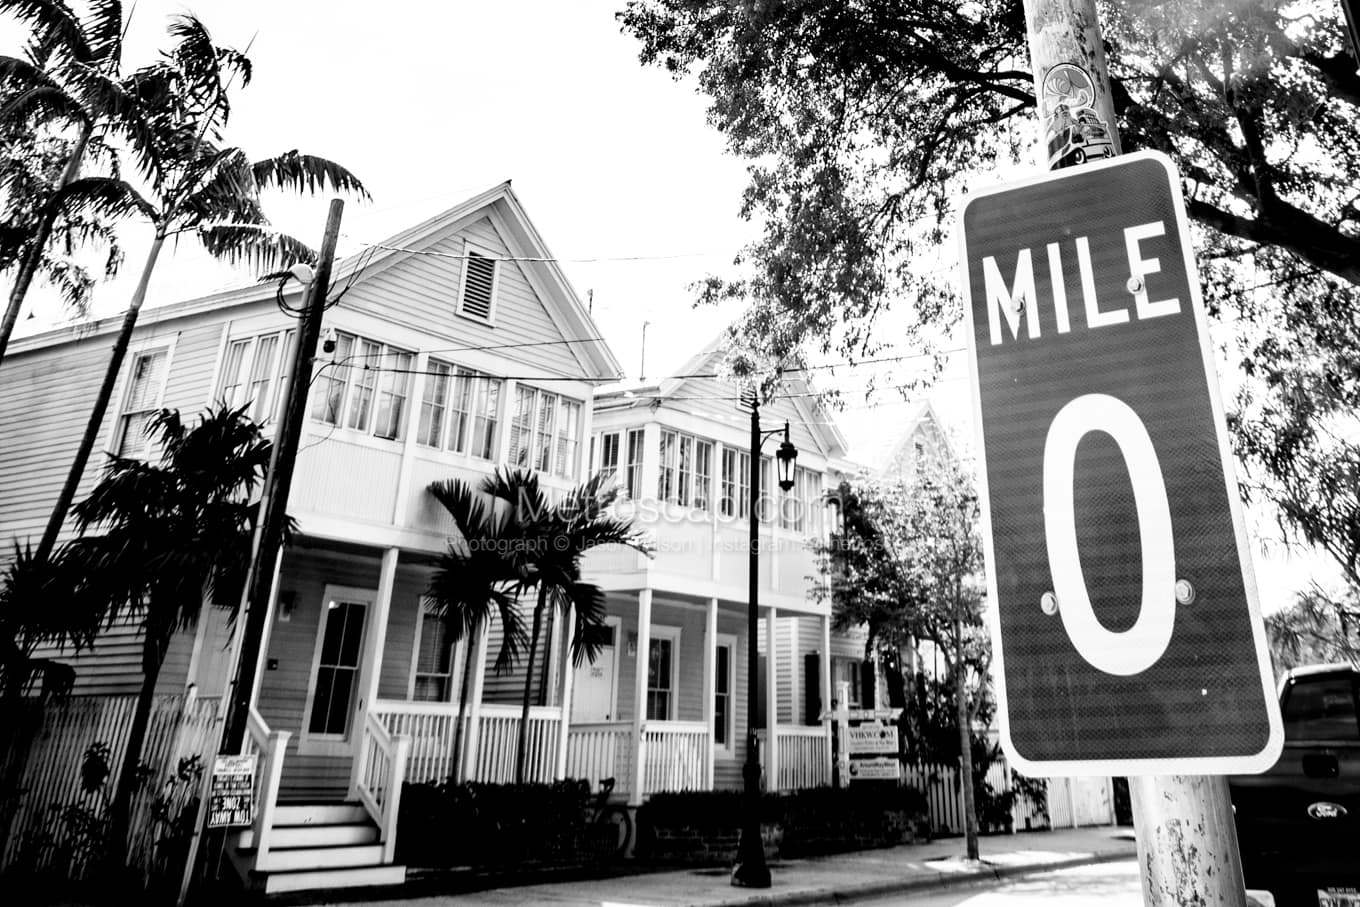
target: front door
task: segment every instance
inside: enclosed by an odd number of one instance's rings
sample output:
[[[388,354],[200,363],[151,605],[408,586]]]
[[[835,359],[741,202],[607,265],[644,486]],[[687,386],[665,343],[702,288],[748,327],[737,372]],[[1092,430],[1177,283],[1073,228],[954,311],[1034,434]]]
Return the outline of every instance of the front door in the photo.
[[[613,721],[616,713],[616,645],[620,624],[617,618],[608,618],[608,639],[593,663],[586,663],[574,669],[571,723],[596,723]]]
[[[349,739],[363,679],[363,654],[367,617],[373,603],[373,593],[367,590],[349,589],[331,586],[326,588],[323,599],[304,727],[304,739],[320,743],[329,741],[340,745]]]

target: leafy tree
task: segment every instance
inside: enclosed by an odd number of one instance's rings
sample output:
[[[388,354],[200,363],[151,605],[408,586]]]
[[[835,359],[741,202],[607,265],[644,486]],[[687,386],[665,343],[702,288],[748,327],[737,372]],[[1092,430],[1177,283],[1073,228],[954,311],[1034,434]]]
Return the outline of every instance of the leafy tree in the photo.
[[[572,616],[571,651],[574,665],[595,661],[607,637],[606,595],[597,585],[581,581],[581,558],[592,548],[603,545],[621,545],[649,554],[650,546],[628,520],[616,518],[609,512],[619,493],[610,474],[599,473],[568,491],[557,503],[551,503],[539,483],[537,474],[526,470],[499,469],[485,480],[482,489],[506,508],[510,538],[516,542],[504,553],[525,592],[532,589],[538,592],[529,639],[516,761],[516,783],[524,783],[528,756],[528,732],[535,659],[544,618],[550,606],[555,614]]]
[[[629,0],[618,19],[641,43],[641,61],[680,76],[694,74],[710,102],[710,123],[725,134],[731,152],[752,161],[741,213],[764,219],[764,235],[743,256],[752,273],[742,280],[712,280],[708,290],[755,300],[750,329],[796,346],[806,341],[857,353],[873,347],[872,325],[891,299],[912,300],[918,326],[948,325],[957,315],[957,304],[920,262],[935,258],[949,228],[956,192],[1001,164],[1020,162],[1036,138],[1034,90],[1021,0],[993,0],[963,5],[924,0],[733,2],[726,0]],[[1260,250],[1273,277],[1324,270],[1352,283],[1360,281],[1360,213],[1353,187],[1360,183],[1360,81],[1336,5],[1310,6],[1290,0],[1172,4],[1135,0],[1101,8],[1112,84],[1124,149],[1155,148],[1171,154],[1188,183],[1188,213],[1207,230],[1209,256],[1241,257]]]
[[[254,266],[261,271],[274,271],[316,256],[303,242],[271,230],[261,204],[261,192],[278,187],[312,194],[330,189],[369,197],[365,188],[348,170],[328,160],[294,151],[252,163],[242,149],[219,144],[230,114],[228,91],[233,75],[248,83],[251,62],[237,51],[215,45],[203,24],[191,15],[173,19],[170,32],[177,42],[158,64],[139,72],[135,81],[136,99],[148,123],[150,201],[143,207],[155,230],[151,247],[113,349],[111,359],[74,460],[38,548],[40,558],[53,547],[100,430],[159,256],[167,239],[187,234],[197,237],[208,252],[226,261]]]
[[[87,302],[93,280],[68,258],[75,247],[93,240],[109,248],[104,274],[111,277],[122,261],[111,224],[136,212],[141,200],[135,191],[117,176],[117,157],[108,141],[117,138],[143,158],[146,153],[146,123],[120,71],[123,40],[123,20],[121,0],[92,0],[83,19],[63,0],[0,0],[0,9],[28,26],[32,36],[22,57],[0,56],[0,133],[4,134],[6,150],[0,154],[0,195],[4,195],[6,216],[0,235],[0,269],[17,268],[0,329],[0,362],[33,279],[42,273],[79,312]],[[82,167],[92,159],[112,171],[112,176],[82,176]],[[66,256],[53,255],[54,247],[66,250]]]
[[[1319,663],[1347,662],[1360,667],[1360,604],[1353,589],[1340,597],[1333,597],[1315,585],[1311,590],[1298,594],[1292,606],[1265,617],[1265,627],[1277,676],[1296,666]]]
[[[987,714],[990,651],[982,621],[982,543],[978,528],[979,510],[970,475],[956,464],[928,460],[903,477],[862,482],[840,492],[845,523],[833,537],[823,564],[830,573],[834,623],[839,628],[868,625],[871,642],[894,663],[902,647],[928,641],[943,660],[947,679],[941,688],[951,693],[952,717],[922,712],[923,725],[915,729],[918,744],[931,746],[933,752],[952,752],[961,762],[968,858],[978,858],[974,752],[970,730]],[[943,747],[939,731],[954,728],[953,747]],[[918,681],[907,695],[919,698],[924,687]]]
[[[252,497],[262,484],[272,446],[244,410],[218,406],[187,426],[176,411],[164,410],[154,416],[147,430],[162,452],[158,462],[112,457],[95,489],[73,509],[81,535],[69,543],[67,562],[72,570],[71,587],[83,586],[106,623],[128,620],[139,621],[142,634],[142,682],[110,811],[110,858],[117,862],[128,839],[131,804],[158,678],[174,633],[195,623],[206,596],[235,602],[247,568],[258,507]]]
[[[498,674],[509,670],[515,665],[527,640],[517,599],[522,579],[513,562],[505,556],[516,541],[511,535],[507,511],[494,507],[494,501],[471,484],[455,479],[432,484],[428,490],[451,515],[458,533],[438,560],[426,593],[454,642],[485,633],[493,617],[499,619],[503,632],[501,646],[494,664]],[[455,783],[462,780],[463,733],[471,682],[472,660],[465,657],[460,687],[459,714],[453,745],[452,760]]]

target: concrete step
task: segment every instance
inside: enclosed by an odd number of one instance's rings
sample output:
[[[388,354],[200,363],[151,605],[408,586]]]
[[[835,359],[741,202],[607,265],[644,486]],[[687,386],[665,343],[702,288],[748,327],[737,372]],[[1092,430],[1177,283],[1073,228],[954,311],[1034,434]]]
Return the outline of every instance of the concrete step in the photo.
[[[359,802],[327,802],[297,803],[281,802],[275,807],[274,822],[276,826],[324,825],[335,824],[352,824],[366,822],[370,818],[366,808]]]
[[[269,848],[313,848],[370,844],[379,842],[379,830],[371,822],[341,824],[288,826],[276,824],[269,835]]]
[[[263,891],[268,894],[322,889],[349,888],[373,886],[399,885],[405,881],[406,870],[404,866],[371,866],[275,872],[264,874]]]
[[[296,847],[276,849],[272,847],[261,860],[257,859],[254,866],[255,870],[269,873],[315,869],[326,869],[373,866],[382,863],[383,847],[380,843],[326,847]]]

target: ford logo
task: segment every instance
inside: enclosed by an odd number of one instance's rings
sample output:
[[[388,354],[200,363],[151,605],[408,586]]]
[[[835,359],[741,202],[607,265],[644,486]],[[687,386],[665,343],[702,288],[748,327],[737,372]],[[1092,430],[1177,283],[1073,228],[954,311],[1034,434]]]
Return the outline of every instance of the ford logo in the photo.
[[[1324,802],[1316,802],[1310,805],[1307,810],[1308,815],[1314,819],[1328,819],[1341,818],[1347,816],[1347,810],[1342,806],[1335,803],[1322,801]]]

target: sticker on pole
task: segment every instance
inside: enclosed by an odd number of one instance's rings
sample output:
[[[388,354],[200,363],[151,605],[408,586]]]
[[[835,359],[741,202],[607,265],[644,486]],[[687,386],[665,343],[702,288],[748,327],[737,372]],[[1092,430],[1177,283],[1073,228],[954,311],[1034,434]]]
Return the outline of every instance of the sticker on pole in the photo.
[[[1234,774],[1265,771],[1279,757],[1282,731],[1179,182],[1169,158],[1144,151],[977,193],[962,206],[962,267],[978,433],[991,626],[1003,745],[1015,768],[1032,775]]]

